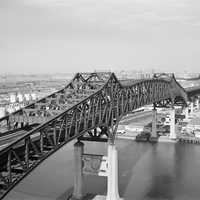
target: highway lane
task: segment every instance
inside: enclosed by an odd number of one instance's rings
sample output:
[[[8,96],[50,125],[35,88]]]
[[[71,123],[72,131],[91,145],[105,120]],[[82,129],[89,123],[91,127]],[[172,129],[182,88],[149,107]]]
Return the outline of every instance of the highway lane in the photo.
[[[130,125],[132,123],[146,123],[147,120],[149,122],[150,117],[151,119],[152,111],[146,110],[148,111],[144,111],[136,113],[130,114],[124,118],[120,121],[120,125]]]
[[[123,119],[121,120],[120,125],[135,125],[144,126],[152,122],[152,112],[151,110],[147,110],[145,111],[136,113],[132,114],[131,114],[127,116]],[[163,117],[166,115],[162,113],[157,113],[157,119],[158,121]]]
[[[16,132],[8,135],[2,136],[0,138],[0,151],[2,150],[12,142],[16,141],[18,139],[23,136],[28,132],[24,130],[20,130]]]

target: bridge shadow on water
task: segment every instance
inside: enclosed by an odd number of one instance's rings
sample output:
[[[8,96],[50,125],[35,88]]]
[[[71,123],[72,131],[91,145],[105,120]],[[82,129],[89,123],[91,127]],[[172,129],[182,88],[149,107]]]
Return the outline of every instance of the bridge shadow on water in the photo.
[[[72,187],[67,190],[61,195],[57,198],[55,199],[58,200],[68,200],[67,196],[68,197],[70,197],[73,192],[73,187]]]
[[[176,144],[160,144],[158,145],[153,147],[152,152],[152,156],[151,171],[152,175],[151,184],[146,194],[146,199],[170,200],[174,200],[174,194],[176,180],[175,164]]]
[[[149,178],[148,184],[145,185],[146,189],[138,192],[140,197],[135,199],[148,200],[176,200],[183,199],[185,200],[194,199],[196,200],[196,196],[195,198],[191,197],[196,195],[192,194],[192,195],[187,192],[190,191],[197,192],[194,184],[188,180],[190,176],[193,176],[192,173],[188,174],[186,170],[188,170],[186,166],[191,164],[187,164],[189,160],[188,157],[190,157],[191,161],[190,163],[194,163],[194,159],[190,156],[194,153],[189,153],[188,149],[189,150],[194,151],[193,146],[191,149],[179,144],[159,143],[152,146],[150,154],[147,155],[152,159],[148,161],[148,168]],[[184,178],[186,173],[187,175],[187,179]],[[187,153],[184,153],[186,148]],[[195,178],[193,177],[193,181]]]
[[[178,169],[180,165],[176,154],[180,151],[176,150],[178,145],[174,144],[149,143],[145,143],[128,142],[128,144],[119,150],[119,188],[120,196],[127,200],[131,199],[144,200],[173,200],[176,194],[177,186],[177,179],[179,179],[180,173]]]
[[[124,140],[126,141],[120,141],[119,145],[118,143],[119,155],[118,154],[119,162],[119,190],[120,196],[124,196],[126,190],[128,185],[129,185],[131,178],[133,175],[133,168],[146,152],[151,148],[152,144],[148,143],[141,143],[137,143],[132,141],[128,141]],[[135,147],[137,148],[133,148],[133,145],[137,146]],[[123,147],[121,147],[121,144],[123,144]]]

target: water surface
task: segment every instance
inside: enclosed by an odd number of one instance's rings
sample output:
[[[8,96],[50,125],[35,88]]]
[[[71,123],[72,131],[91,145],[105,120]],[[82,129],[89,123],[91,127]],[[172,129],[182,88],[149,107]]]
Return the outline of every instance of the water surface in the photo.
[[[119,151],[119,188],[120,196],[125,199],[146,200],[195,200],[200,199],[200,146],[191,144],[181,144],[159,143],[155,144],[143,143],[138,143],[134,141],[126,140],[117,140],[117,147]],[[73,142],[71,142],[44,162],[10,192],[5,199],[14,200],[60,200],[65,199],[68,194],[72,192],[73,188]],[[85,193],[89,193],[106,194],[106,177],[87,176],[84,180],[85,182]],[[97,143],[85,142],[85,153],[106,154],[106,143]]]

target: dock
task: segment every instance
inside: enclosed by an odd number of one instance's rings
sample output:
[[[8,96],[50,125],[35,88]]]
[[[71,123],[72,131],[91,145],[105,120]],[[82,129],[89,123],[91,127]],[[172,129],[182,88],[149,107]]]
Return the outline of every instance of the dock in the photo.
[[[180,137],[179,140],[180,143],[187,143],[196,144],[200,144],[200,138],[194,137],[190,137],[186,136],[188,137]]]

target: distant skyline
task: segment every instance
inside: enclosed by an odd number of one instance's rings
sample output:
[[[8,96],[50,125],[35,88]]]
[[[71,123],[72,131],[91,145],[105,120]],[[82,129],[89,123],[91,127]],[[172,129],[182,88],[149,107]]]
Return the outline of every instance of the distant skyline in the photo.
[[[169,72],[182,72],[185,70],[192,72],[200,72],[200,2],[192,0],[102,0],[99,1],[89,0],[2,0],[0,2],[0,74],[10,73],[14,74],[65,73],[82,71],[107,70],[115,71],[126,70],[145,70],[158,69]]]

